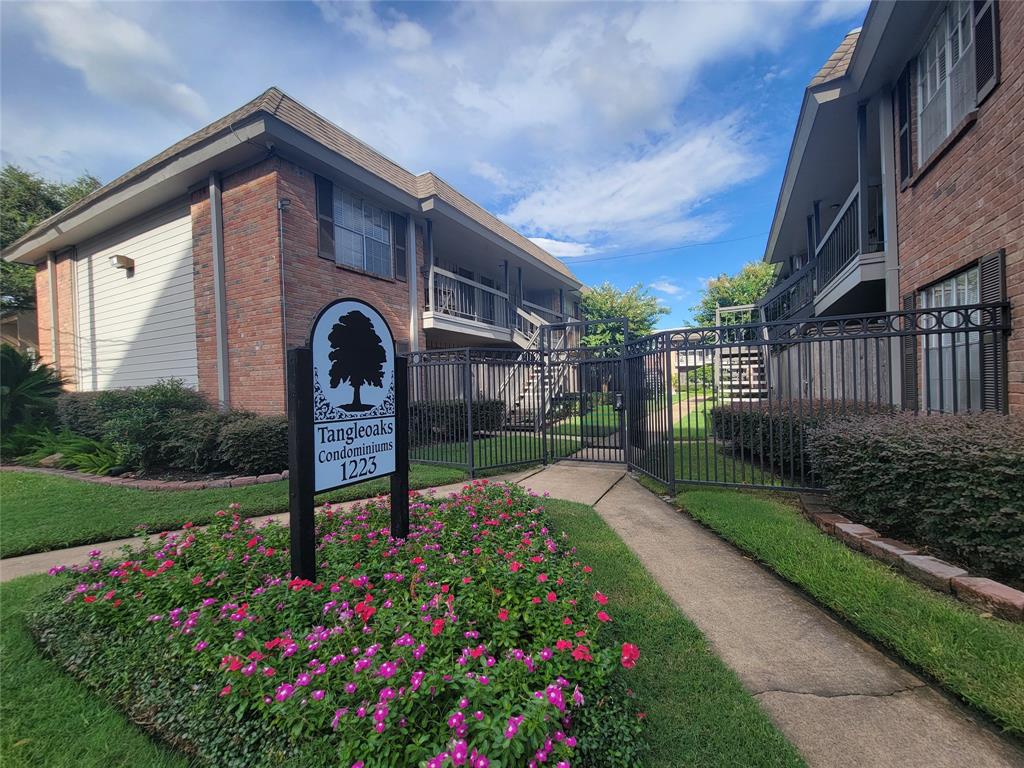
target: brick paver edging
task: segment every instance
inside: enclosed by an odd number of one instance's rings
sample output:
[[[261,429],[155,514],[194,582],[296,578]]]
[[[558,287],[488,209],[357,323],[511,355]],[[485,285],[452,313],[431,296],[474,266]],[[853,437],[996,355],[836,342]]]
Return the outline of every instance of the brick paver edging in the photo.
[[[126,488],[155,491],[174,491],[197,490],[212,488],[234,488],[281,481],[288,478],[288,470],[278,473],[265,474],[256,476],[228,476],[209,480],[187,481],[142,480],[131,478],[101,476],[63,469],[14,465],[0,465],[0,471],[29,472],[59,476],[90,483]]]
[[[965,570],[937,558],[919,553],[919,549],[898,540],[883,537],[880,533],[866,526],[854,523],[843,515],[834,512],[824,497],[808,494],[800,494],[800,501],[805,516],[826,534],[833,536],[855,550],[900,569],[909,577],[935,590],[952,595],[964,602],[983,609],[1010,621],[1024,622],[1024,592],[987,578],[972,576]]]

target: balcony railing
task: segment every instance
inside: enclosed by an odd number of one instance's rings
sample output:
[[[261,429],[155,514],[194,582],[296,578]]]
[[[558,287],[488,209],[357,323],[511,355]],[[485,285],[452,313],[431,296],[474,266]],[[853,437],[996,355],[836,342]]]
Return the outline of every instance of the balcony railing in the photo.
[[[787,278],[773,286],[760,303],[763,319],[769,322],[787,319],[794,316],[806,307],[810,306],[814,299],[814,287],[817,268],[817,262],[813,260]]]
[[[435,266],[431,268],[432,301],[430,309],[434,312],[503,328],[511,328],[511,322],[509,298],[507,294],[499,290],[479,283]]]
[[[884,249],[882,192],[880,186],[869,186],[867,190],[867,243],[860,243],[860,209],[859,188],[854,188],[815,250],[814,260],[817,264],[817,285],[819,290],[827,285],[861,253],[871,253]]]

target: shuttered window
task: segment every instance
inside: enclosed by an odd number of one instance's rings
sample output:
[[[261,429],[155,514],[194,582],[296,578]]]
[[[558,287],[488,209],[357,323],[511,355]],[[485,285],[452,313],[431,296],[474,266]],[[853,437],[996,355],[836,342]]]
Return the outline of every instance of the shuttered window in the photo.
[[[406,244],[405,217],[392,213],[357,193],[344,189],[321,177],[316,177],[318,232],[318,252],[321,257],[332,259],[336,264],[386,277],[393,277],[396,262],[400,263],[402,280],[406,272]]]
[[[973,5],[973,35],[975,39],[975,79],[976,101],[979,105],[991,92],[999,81],[998,5],[994,0],[974,0]]]
[[[1008,404],[1007,385],[1008,378],[1007,363],[1006,334],[1002,331],[993,330],[981,333],[982,397],[982,409],[1006,412]],[[997,303],[1006,301],[1005,252],[1001,249],[980,258],[978,267],[980,300],[984,303]]]
[[[407,244],[408,226],[407,217],[394,213],[392,216],[392,224],[394,247],[395,277],[405,282],[408,278],[407,254],[408,250]]]

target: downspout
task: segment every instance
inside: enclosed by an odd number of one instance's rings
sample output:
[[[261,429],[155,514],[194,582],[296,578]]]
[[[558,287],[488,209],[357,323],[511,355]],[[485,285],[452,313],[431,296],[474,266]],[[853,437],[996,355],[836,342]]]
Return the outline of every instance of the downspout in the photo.
[[[51,251],[47,253],[47,270],[49,294],[50,314],[51,358],[55,369],[60,373],[60,353],[58,343],[58,329],[57,292],[56,257],[55,252]]]
[[[415,232],[415,223],[411,214],[407,219],[407,228],[406,237],[407,241],[406,254],[408,287],[410,307],[409,326],[409,334],[410,338],[409,347],[411,352],[419,351],[419,340],[420,308],[418,301],[418,275],[419,271],[418,254]],[[412,260],[410,265],[409,253],[411,249]]]
[[[221,184],[220,174],[212,171],[209,177],[209,189],[212,255],[214,280],[214,296],[217,381],[218,402],[221,409],[226,411],[230,406],[228,344],[227,335],[226,295]]]
[[[885,312],[898,312],[901,308],[897,208],[896,200],[898,195],[894,130],[893,98],[890,90],[883,88],[879,101],[879,118],[882,195],[885,280]],[[892,404],[898,405],[903,384],[902,349],[900,344],[890,340],[889,359]]]
[[[278,227],[280,274],[282,333],[282,349],[287,357],[287,345],[288,341],[285,281],[285,265],[284,212],[290,207],[290,198],[280,198],[277,203],[278,217]]]

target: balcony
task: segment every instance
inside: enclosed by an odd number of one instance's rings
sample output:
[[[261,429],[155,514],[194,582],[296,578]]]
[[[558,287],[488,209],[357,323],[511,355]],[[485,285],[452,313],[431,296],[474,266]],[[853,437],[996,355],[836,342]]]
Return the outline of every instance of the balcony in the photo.
[[[549,324],[572,321],[572,316],[521,298],[517,301],[508,292],[434,265],[429,271],[428,302],[423,315],[423,329],[445,332],[448,342],[457,343],[456,334],[463,339],[467,336],[500,342],[513,342],[522,347],[529,347],[536,338],[540,327]]]
[[[866,235],[861,243],[860,192],[858,186],[854,188],[815,247],[812,257],[802,268],[775,284],[759,303],[764,321],[775,321],[850,311],[881,311],[885,306],[865,307],[865,301],[880,299],[885,273],[884,216],[880,187],[870,185],[867,189],[867,208]]]

